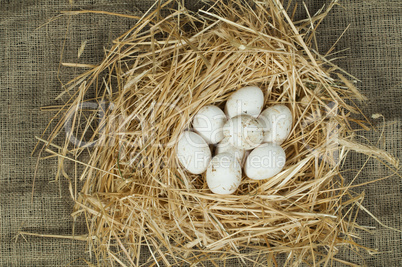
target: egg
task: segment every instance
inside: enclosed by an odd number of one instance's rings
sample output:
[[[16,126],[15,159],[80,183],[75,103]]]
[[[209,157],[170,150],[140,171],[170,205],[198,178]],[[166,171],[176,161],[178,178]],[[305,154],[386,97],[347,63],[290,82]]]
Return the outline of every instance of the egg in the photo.
[[[225,111],[226,115],[230,118],[243,114],[249,115],[254,117],[258,117],[263,107],[264,103],[264,96],[262,91],[259,87],[255,86],[248,86],[240,89],[233,93],[228,99],[225,106]]]
[[[210,144],[215,144],[219,142],[223,139],[223,135],[222,128],[224,124],[225,124],[227,120],[226,116],[222,110],[216,106],[210,105],[202,107],[199,111],[195,116],[193,122],[193,127],[195,131],[202,137],[203,137],[206,142]]]
[[[264,142],[270,142],[278,144],[282,144],[287,138],[291,130],[292,126],[292,114],[290,110],[287,106],[280,104],[268,108],[263,111],[258,118],[263,127],[264,133]]]
[[[193,174],[200,174],[205,172],[211,159],[211,151],[208,145],[204,139],[196,133],[188,131],[185,131],[180,137],[176,149],[176,154],[179,161],[186,170]]]
[[[231,194],[235,192],[239,186],[241,182],[242,173],[240,163],[236,160],[235,156],[228,153],[223,153],[217,155],[213,157],[208,167],[206,174],[206,178],[207,184],[209,188],[213,193],[218,194]]]
[[[235,156],[236,159],[240,162],[242,162],[245,154],[245,150],[243,149],[237,148],[230,144],[228,138],[224,138],[216,147],[215,154],[218,155],[216,154],[228,153]]]
[[[280,172],[283,168],[285,164],[286,160],[286,155],[282,147],[276,144],[268,143],[264,143],[252,151],[247,158],[245,164],[244,169],[246,176],[252,179],[257,180],[261,180],[273,177]]]
[[[262,143],[264,137],[263,132],[263,128],[260,122],[255,118],[249,115],[239,115],[227,121],[223,128],[223,133],[226,139],[228,138],[229,143],[236,148],[248,150],[256,147]]]

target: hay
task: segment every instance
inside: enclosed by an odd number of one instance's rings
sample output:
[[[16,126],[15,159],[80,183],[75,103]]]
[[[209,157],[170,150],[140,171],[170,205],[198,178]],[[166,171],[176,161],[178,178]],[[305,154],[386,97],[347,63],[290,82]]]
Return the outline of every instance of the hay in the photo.
[[[69,98],[54,118],[62,118],[50,134],[42,150],[59,158],[59,175],[69,179],[71,196],[75,202],[74,217],[84,216],[87,223],[89,247],[99,264],[137,265],[154,262],[168,265],[199,264],[236,258],[245,263],[277,265],[276,256],[285,253],[284,265],[311,264],[328,264],[334,261],[349,264],[335,257],[341,246],[354,250],[361,247],[356,243],[356,229],[366,229],[355,222],[364,195],[353,194],[340,171],[349,151],[355,150],[387,162],[391,168],[396,168],[398,161],[389,154],[370,145],[357,144],[353,139],[352,123],[368,128],[369,122],[352,118],[361,112],[353,101],[365,99],[351,82],[344,78],[345,72],[334,65],[328,57],[321,56],[312,47],[315,43],[315,30],[335,3],[304,21],[294,22],[280,2],[275,0],[265,2],[219,1],[193,14],[178,2],[156,3],[156,7],[141,18],[131,30],[114,41],[114,45],[99,66],[68,64],[64,66],[91,68],[69,83],[60,98]],[[292,110],[294,126],[289,138],[283,145],[287,155],[287,162],[283,171],[271,179],[256,181],[243,177],[241,185],[234,195],[226,196],[212,194],[207,187],[204,175],[189,175],[178,163],[175,153],[175,143],[181,132],[190,127],[192,118],[202,106],[212,104],[221,106],[232,92],[246,85],[258,85],[264,92],[266,105],[284,103]],[[83,172],[72,179],[64,169],[64,161],[68,159],[85,166]],[[67,125],[70,129],[63,145],[55,145],[54,141]],[[90,107],[91,114],[83,113],[88,101],[97,102],[102,109]],[[140,257],[147,246],[152,256],[145,260]],[[81,189],[77,188],[78,179],[85,183]],[[84,152],[90,156],[85,160],[79,158]],[[80,136],[71,144],[72,136]],[[170,10],[162,17],[161,10]]]

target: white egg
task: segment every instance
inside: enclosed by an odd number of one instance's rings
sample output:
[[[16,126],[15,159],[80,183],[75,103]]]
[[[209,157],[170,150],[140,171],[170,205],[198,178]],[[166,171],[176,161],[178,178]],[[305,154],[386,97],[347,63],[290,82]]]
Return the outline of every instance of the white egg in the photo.
[[[244,169],[246,176],[252,179],[256,180],[260,180],[270,178],[279,173],[283,168],[285,164],[286,160],[286,155],[283,149],[278,144],[265,143],[254,149],[247,158]]]
[[[224,124],[225,124],[227,120],[226,116],[222,110],[216,106],[210,105],[201,108],[194,118],[193,123],[193,127],[196,132],[202,137],[203,137],[206,142],[210,144],[215,144],[219,142],[223,139],[223,135],[222,128]]]
[[[259,87],[255,86],[248,86],[240,89],[233,93],[228,99],[225,106],[225,112],[229,118],[232,118],[239,115],[244,114],[249,115],[254,117],[258,117],[263,107],[264,103],[264,96],[262,91]]]
[[[240,163],[242,162],[244,157],[245,151],[244,149],[237,148],[230,144],[228,138],[224,138],[216,147],[215,153],[216,155],[224,153],[228,153],[235,156],[235,157]]]
[[[287,138],[291,130],[292,126],[292,114],[289,108],[285,105],[279,104],[280,105],[275,105],[264,110],[261,114],[258,119],[263,126],[264,134],[264,142],[270,142],[278,144],[282,144]]]
[[[258,120],[251,116],[247,115],[239,115],[227,121],[223,128],[223,134],[228,140],[230,144],[237,148],[248,150],[256,147],[262,143],[264,137],[263,132],[262,126]]]
[[[177,146],[177,156],[179,160],[183,167],[193,174],[200,174],[204,172],[207,168],[211,159],[211,153],[210,149],[208,145],[202,137],[195,133],[189,131],[185,131],[180,137]]]
[[[239,186],[241,182],[242,173],[240,164],[233,155],[227,153],[223,153],[217,155],[213,157],[208,167],[206,174],[206,178],[209,189],[214,193],[219,194],[231,194],[235,192]]]

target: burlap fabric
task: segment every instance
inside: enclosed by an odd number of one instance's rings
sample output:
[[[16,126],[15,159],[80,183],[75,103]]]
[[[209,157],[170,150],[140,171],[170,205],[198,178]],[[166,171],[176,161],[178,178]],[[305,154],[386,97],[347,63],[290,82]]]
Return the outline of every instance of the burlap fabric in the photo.
[[[39,107],[60,104],[55,98],[63,90],[60,81],[65,82],[83,70],[60,67],[61,55],[63,62],[86,63],[98,64],[112,40],[133,25],[135,21],[112,16],[93,14],[71,16],[60,16],[60,11],[85,9],[101,10],[140,15],[147,10],[153,1],[105,0],[60,1],[42,0],[16,1],[0,0],[0,70],[1,158],[0,183],[1,200],[0,213],[1,219],[0,266],[86,266],[85,261],[95,262],[87,250],[85,242],[63,239],[28,236],[16,238],[18,231],[71,236],[73,223],[71,216],[72,204],[64,180],[52,183],[56,173],[57,161],[53,158],[39,162],[33,197],[32,192],[36,159],[31,153],[36,142],[34,136],[39,136],[55,112],[41,111]],[[321,52],[325,53],[350,23],[350,28],[336,46],[336,51],[350,48],[340,54],[337,64],[361,80],[358,86],[370,100],[361,107],[366,114],[380,113],[384,115],[386,127],[383,140],[379,144],[398,157],[402,154],[401,120],[402,48],[402,29],[401,25],[402,5],[401,0],[344,0],[330,14],[319,29],[318,42]],[[399,266],[402,261],[401,234],[383,227],[365,212],[361,212],[356,220],[362,225],[373,227],[372,233],[360,232],[362,238],[358,243],[378,250],[379,254],[373,255],[360,251],[356,253],[342,250],[338,257],[360,265],[375,266]],[[402,200],[401,179],[394,175],[386,180],[357,188],[358,193],[364,191],[366,195],[363,205],[387,226],[401,229],[401,218]],[[357,179],[357,183],[366,182],[391,174],[386,167],[370,159],[364,170]],[[367,158],[353,153],[344,167],[346,177],[351,180]],[[308,0],[306,4],[312,14],[328,1]],[[379,132],[359,133],[375,143],[380,136]],[[76,222],[75,234],[85,234],[84,222]],[[87,45],[79,59],[78,50],[84,41]],[[380,118],[372,122],[381,129],[383,123]],[[301,10],[297,18],[304,18],[307,14]],[[189,6],[194,6],[194,1],[188,1]]]

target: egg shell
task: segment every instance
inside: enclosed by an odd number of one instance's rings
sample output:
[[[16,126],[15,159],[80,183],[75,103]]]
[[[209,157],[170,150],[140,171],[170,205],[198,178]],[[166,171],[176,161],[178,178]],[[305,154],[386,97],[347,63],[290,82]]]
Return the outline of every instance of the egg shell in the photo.
[[[255,148],[262,143],[264,137],[263,133],[263,129],[261,124],[258,120],[253,117],[249,115],[239,115],[227,121],[223,128],[223,134],[228,140],[230,144],[237,148],[246,150]]]
[[[282,144],[287,138],[291,130],[293,121],[292,114],[290,110],[287,106],[280,104],[268,108],[263,111],[258,118],[263,127],[264,133],[264,142],[270,142],[278,144]]]
[[[227,153],[223,153],[217,155],[213,157],[208,167],[206,174],[206,178],[208,186],[211,191],[216,194],[231,194],[235,192],[239,186],[241,182],[242,172],[240,164],[233,155]]]
[[[176,150],[177,156],[179,161],[186,170],[193,174],[200,174],[204,172],[207,168],[211,159],[211,151],[208,145],[202,137],[195,133],[189,131],[185,131],[180,137],[177,146]]]
[[[235,156],[236,159],[240,162],[242,162],[244,157],[245,151],[244,149],[237,148],[230,144],[228,138],[225,138],[216,146],[215,155],[224,153],[228,153]]]
[[[208,105],[201,108],[198,113],[194,116],[193,125],[194,131],[198,133],[208,144],[215,144],[219,142],[223,139],[223,135],[222,128],[224,124],[225,124],[227,120],[226,116],[222,110],[216,106]]]
[[[252,151],[247,158],[245,164],[244,169],[246,176],[252,179],[257,180],[261,180],[270,178],[274,176],[280,172],[283,168],[286,162],[286,155],[283,149],[279,145],[270,143],[264,143]]]
[[[256,118],[260,113],[263,107],[264,103],[264,96],[262,91],[259,87],[255,86],[248,86],[240,89],[233,93],[228,99],[225,106],[225,112],[228,117],[232,118],[239,115],[244,114],[252,116]]]

